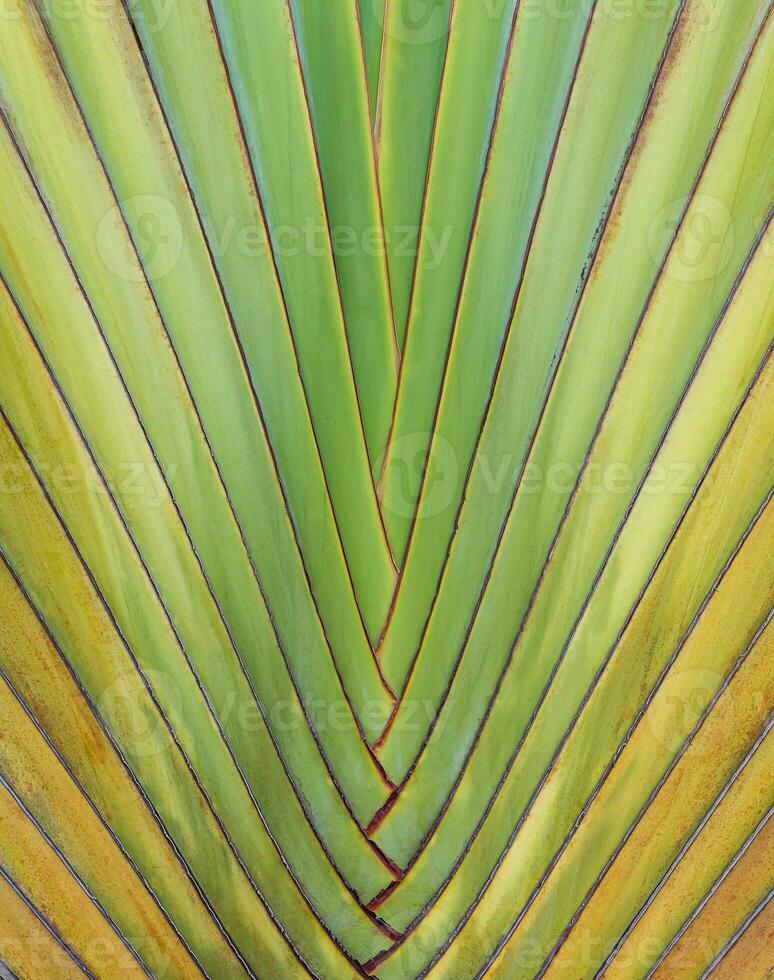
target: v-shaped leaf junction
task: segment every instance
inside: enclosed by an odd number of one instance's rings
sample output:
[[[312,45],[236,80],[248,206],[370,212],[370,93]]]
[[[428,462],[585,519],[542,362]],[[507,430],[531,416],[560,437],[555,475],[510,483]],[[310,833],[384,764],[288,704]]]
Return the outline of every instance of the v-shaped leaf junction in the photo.
[[[529,3],[525,0],[261,0],[107,0],[99,5],[7,0],[0,21],[0,974],[22,979],[377,977],[381,980],[769,977],[772,969],[774,598],[772,475],[774,471],[774,22],[771,0]]]

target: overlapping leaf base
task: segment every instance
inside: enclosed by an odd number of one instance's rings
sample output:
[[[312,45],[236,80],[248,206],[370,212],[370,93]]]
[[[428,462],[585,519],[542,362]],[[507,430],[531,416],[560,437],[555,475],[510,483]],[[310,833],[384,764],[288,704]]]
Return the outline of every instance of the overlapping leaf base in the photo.
[[[21,980],[94,978],[491,978],[765,980],[774,968],[774,732],[774,503],[774,17],[770,0],[674,0],[623,4],[591,0],[124,0],[6,0],[0,26],[0,967]]]

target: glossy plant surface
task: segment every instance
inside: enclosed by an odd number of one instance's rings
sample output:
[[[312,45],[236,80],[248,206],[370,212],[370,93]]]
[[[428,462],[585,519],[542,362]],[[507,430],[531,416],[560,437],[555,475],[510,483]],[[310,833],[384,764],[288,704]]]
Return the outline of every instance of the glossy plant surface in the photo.
[[[774,970],[774,732],[774,359],[774,13],[768,0],[3,0],[0,32],[0,967],[19,980],[351,977],[520,980],[767,980]]]

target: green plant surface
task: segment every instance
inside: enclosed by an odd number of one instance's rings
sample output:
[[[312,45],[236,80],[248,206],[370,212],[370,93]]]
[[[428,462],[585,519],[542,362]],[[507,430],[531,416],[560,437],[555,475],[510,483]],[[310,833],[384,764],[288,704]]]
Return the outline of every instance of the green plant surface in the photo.
[[[5,0],[0,21],[0,974],[16,980],[234,980],[378,978],[382,980],[769,980],[772,934],[774,479],[774,4],[771,0],[91,0]]]
[[[706,282],[682,275],[680,243],[672,249],[656,288],[633,315],[628,342],[638,331],[609,408],[602,405],[603,423],[591,449],[582,443],[577,464],[563,480],[564,495],[570,498],[575,468],[580,469],[589,451],[588,478],[616,464],[628,483],[622,494],[616,486],[574,501],[558,542],[552,542],[563,509],[552,493],[530,494],[522,481],[508,509],[506,524],[488,536],[480,527],[474,543],[502,535],[471,624],[459,623],[459,635],[446,628],[446,657],[451,660],[450,634],[465,643],[461,658],[443,666],[431,655],[425,676],[434,668],[426,686],[416,686],[408,697],[439,704],[440,713],[425,745],[417,732],[419,759],[405,751],[397,770],[385,744],[381,757],[395,782],[412,766],[405,784],[407,789],[380,827],[375,839],[400,863],[418,846],[451,788],[458,768],[447,760],[452,752],[457,759],[472,744],[525,613],[542,566],[554,546],[552,567],[559,568],[558,551],[573,548],[572,531],[577,528],[587,538],[578,554],[588,571],[583,580],[576,566],[574,582],[591,583],[618,526],[599,517],[590,525],[581,518],[583,504],[609,503],[620,520],[626,514],[627,490],[631,496],[659,440],[739,272],[760,235],[758,223],[770,200],[770,183],[761,177],[760,161],[770,157],[766,126],[759,129],[758,157],[745,139],[756,117],[749,105],[767,112],[772,100],[764,101],[773,35],[771,29],[740,90],[740,97],[718,139],[718,145],[691,201],[695,211],[703,209],[705,195],[731,209],[743,200],[745,210],[736,217],[735,253],[707,288]],[[581,606],[583,596],[568,600],[573,581],[561,575],[562,598],[551,594],[550,623],[539,635],[543,646],[553,638],[562,644]],[[519,413],[492,414],[491,443],[485,428],[480,452],[485,459],[498,459],[496,430],[524,417]],[[533,630],[538,607],[542,613],[553,577],[545,575],[530,620]],[[622,622],[623,611],[615,619],[603,589],[596,601],[606,612],[610,626]],[[535,510],[554,504],[554,521],[544,528]],[[653,380],[662,385],[658,406],[650,412]],[[690,235],[694,216],[688,211],[680,227],[684,236]],[[641,578],[653,567],[643,551],[634,563],[641,562]],[[404,832],[392,840],[391,827],[410,826],[411,838]],[[595,550],[588,539],[589,526],[602,537]],[[523,586],[520,581],[534,556],[536,567]],[[680,494],[663,494],[667,506],[676,506]],[[451,612],[460,622],[461,603],[458,595]],[[621,419],[624,412],[638,430],[634,434]],[[521,385],[507,385],[504,392],[521,392]],[[453,742],[444,737],[449,726],[456,733]],[[750,195],[742,197],[739,190],[749,182]],[[737,119],[743,128],[739,136],[733,132]],[[549,474],[549,465],[538,467],[538,473]],[[608,445],[608,433],[616,440],[614,449]],[[612,588],[614,571],[606,572]],[[557,457],[567,467],[567,454]],[[466,531],[472,524],[460,517]],[[651,547],[660,540],[651,534]],[[577,416],[572,403],[567,411]],[[470,555],[462,566],[470,568]]]
[[[74,675],[72,668],[5,562],[0,565],[0,598],[3,626],[1,635],[4,681],[46,737],[73,781],[103,819],[158,901],[167,911],[188,948],[210,975],[246,976],[244,969],[196,888],[191,873],[169,840],[107,725]]]
[[[414,271],[422,228],[428,174],[447,62],[452,19],[466,6],[473,12],[474,4],[459,4],[454,0],[432,0],[428,3],[415,3],[410,0],[386,0],[385,5],[375,128],[378,174],[384,210],[384,229],[390,275],[395,327],[399,349],[403,348],[414,280]]]
[[[536,70],[514,80],[513,103],[508,102],[499,135],[505,141],[501,160],[495,143],[490,181],[499,178],[498,190],[488,197],[485,185],[482,208],[490,207],[474,246],[480,245],[481,265],[463,295],[447,376],[435,429],[437,448],[429,457],[423,517],[417,520],[391,622],[381,649],[382,667],[396,690],[409,679],[412,693],[429,685],[420,679],[423,658],[431,666],[436,686],[445,682],[457,651],[447,638],[461,636],[481,592],[480,584],[492,562],[498,531],[522,483],[530,490],[556,460],[566,467],[562,482],[569,485],[582,460],[669,241],[653,241],[650,225],[665,210],[677,220],[675,206],[691,189],[757,21],[756,4],[723,7],[724,32],[697,34],[691,15],[698,16],[702,4],[688,5],[677,23],[672,53],[658,71],[653,97],[644,105],[642,88],[631,87],[630,118],[622,118],[617,144],[589,135],[589,153],[609,153],[606,181],[599,181],[598,169],[577,170],[577,142],[596,122],[598,134],[614,130],[607,105],[591,118],[588,106],[599,84],[597,66],[577,76],[552,167],[558,191],[541,202],[536,190],[526,208],[522,195],[512,195],[514,155],[529,152],[535,136],[524,132],[524,91],[536,85],[538,97],[546,98]],[[614,24],[610,32],[591,26],[585,58],[596,52],[603,66],[612,64],[608,45],[627,40],[632,49],[642,48],[643,38]],[[527,21],[519,33],[515,45],[523,36],[527,51],[513,50],[514,71],[539,48],[532,36],[542,21]],[[559,227],[579,244],[577,252],[556,254],[549,244]],[[650,80],[664,44],[665,23],[651,53],[653,61],[642,64],[643,78]],[[702,79],[708,93],[703,112],[695,111],[695,79]],[[532,506],[556,504],[561,515],[561,492],[532,500]],[[523,223],[513,253],[502,244]],[[538,102],[534,126],[544,125],[546,106]],[[569,370],[584,396],[562,384]],[[567,278],[563,294],[556,279],[561,266]],[[456,481],[447,471],[450,459],[456,460]],[[524,260],[531,230],[535,233],[526,266]],[[571,233],[567,222],[574,213],[580,222]],[[547,166],[551,143],[543,146],[543,167]],[[589,193],[599,194],[597,208],[590,207]],[[691,125],[692,140],[676,137]],[[494,265],[489,254],[496,250],[502,265]],[[550,275],[553,287],[546,296],[545,281]],[[409,763],[396,759],[401,774]],[[622,273],[630,263],[637,272]]]

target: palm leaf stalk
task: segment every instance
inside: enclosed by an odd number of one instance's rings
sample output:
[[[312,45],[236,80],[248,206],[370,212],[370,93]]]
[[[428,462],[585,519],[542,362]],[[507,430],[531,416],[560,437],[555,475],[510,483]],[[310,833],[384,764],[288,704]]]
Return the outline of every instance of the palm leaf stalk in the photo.
[[[348,0],[326,5],[309,0],[109,0],[96,6],[8,0],[0,20],[0,911],[0,975],[22,980],[318,977],[674,980],[765,980],[773,969],[774,609],[774,17],[771,0],[672,0],[624,7],[598,0]]]

